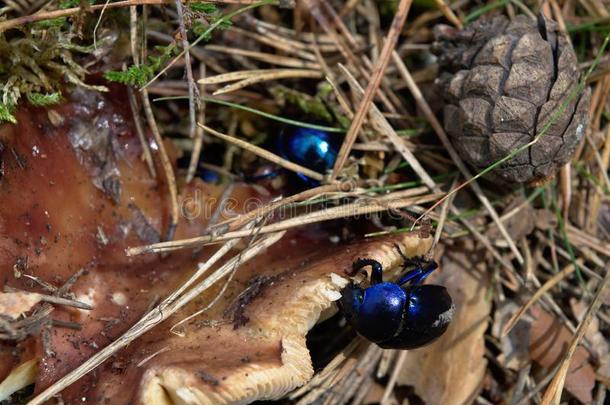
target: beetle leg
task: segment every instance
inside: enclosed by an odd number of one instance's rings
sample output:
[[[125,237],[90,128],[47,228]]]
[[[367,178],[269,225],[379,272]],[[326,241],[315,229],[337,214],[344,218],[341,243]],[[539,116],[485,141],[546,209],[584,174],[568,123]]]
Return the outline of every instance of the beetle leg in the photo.
[[[367,266],[371,266],[372,270],[371,275],[371,284],[377,284],[383,282],[383,276],[382,278],[383,270],[382,265],[377,260],[371,259],[362,259],[358,258],[353,264],[352,269],[354,274],[361,270]]]
[[[402,257],[403,261],[403,269],[405,269],[410,266],[421,267],[421,263],[424,262],[423,258],[419,257],[412,258],[408,258],[404,253],[401,248],[397,243],[394,243],[394,246],[401,257]]]
[[[397,284],[402,285],[406,283],[410,283],[416,285],[422,283],[426,277],[439,267],[435,261],[430,261],[423,266],[419,265],[414,269],[408,272],[403,276],[400,279]]]

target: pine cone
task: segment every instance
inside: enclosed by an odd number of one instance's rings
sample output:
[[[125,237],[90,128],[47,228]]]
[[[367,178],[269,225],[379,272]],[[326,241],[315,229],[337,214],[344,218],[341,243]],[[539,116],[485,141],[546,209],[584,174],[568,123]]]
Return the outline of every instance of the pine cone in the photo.
[[[536,22],[525,16],[517,16],[512,22],[503,16],[490,19],[480,19],[460,31],[447,26],[436,26],[435,31],[436,42],[432,48],[438,56],[442,73],[439,80],[445,91],[444,126],[460,156],[476,169],[481,169],[503,158],[517,148],[533,140],[551,118],[556,119],[538,142],[495,169],[492,173],[508,182],[527,183],[538,181],[552,174],[562,165],[569,161],[585,132],[590,93],[588,88],[572,97],[563,113],[553,116],[568,99],[578,85],[579,71],[575,53],[565,35],[558,30],[556,23],[541,17]]]

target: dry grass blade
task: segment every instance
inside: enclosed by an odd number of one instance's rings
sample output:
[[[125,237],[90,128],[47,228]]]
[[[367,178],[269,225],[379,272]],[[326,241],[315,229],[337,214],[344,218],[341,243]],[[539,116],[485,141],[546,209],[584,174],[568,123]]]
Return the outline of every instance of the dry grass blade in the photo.
[[[0,33],[19,26],[35,22],[40,21],[75,15],[83,11],[82,7],[75,7],[63,9],[36,13],[36,14],[24,16],[0,22]],[[91,12],[100,10],[118,8],[124,8],[132,6],[145,5],[169,5],[174,3],[170,0],[126,0],[105,4],[89,5],[86,10]],[[209,3],[246,4],[255,4],[254,0],[210,0]]]
[[[607,173],[610,162],[610,125],[608,125],[606,132],[602,155],[599,159],[599,165],[597,179],[600,184],[605,183],[607,188],[609,186]],[[590,214],[588,218],[588,223],[587,225],[588,229],[592,231],[596,229],[598,216],[603,194],[598,191],[591,196],[590,210]],[[597,161],[597,152],[595,155]]]
[[[382,397],[381,402],[380,400],[381,405],[388,405],[390,397],[393,391],[397,381],[399,375],[404,365],[409,351],[401,351],[397,358],[396,362],[394,366],[385,390]]]
[[[64,306],[87,310],[91,310],[93,307],[86,303],[79,301],[71,299],[60,297],[42,294],[38,294],[34,293],[39,297],[42,302],[46,302]]]
[[[302,192],[289,197],[284,198],[248,212],[239,216],[215,225],[213,228],[216,229],[222,228],[220,233],[237,230],[246,224],[258,218],[261,218],[273,212],[286,205],[310,199],[322,197],[329,194],[341,191],[348,192],[352,190],[353,186],[351,183],[336,183],[329,185],[325,185],[306,190]]]
[[[294,79],[317,78],[323,77],[322,72],[313,70],[291,69],[283,70],[274,70],[249,77],[215,91],[213,94],[214,96],[224,94],[244,88],[254,84],[275,80],[289,78]]]
[[[275,34],[279,38],[284,38],[289,37],[294,39],[298,39],[298,41],[295,40],[294,45],[304,49],[310,49],[310,43],[316,43],[320,44],[320,50],[328,52],[333,52],[338,50],[333,36],[323,34],[316,32],[309,32],[299,31],[280,25],[276,25],[266,21],[249,16],[245,16],[249,24],[253,25],[257,32],[273,38],[272,34]],[[362,39],[360,36],[358,46],[363,46]]]
[[[502,336],[506,336],[512,329],[525,313],[536,301],[557,284],[575,271],[576,267],[573,263],[571,263],[558,273],[545,282],[534,294],[510,319],[502,330]],[[583,259],[578,259],[577,262],[580,267],[583,263]]]
[[[266,75],[276,73],[293,72],[296,74],[313,72],[318,73],[318,70],[294,69],[257,69],[251,70],[234,71],[204,78],[199,80],[198,83],[206,85],[223,83],[248,79],[262,75]]]
[[[236,32],[247,37],[255,39],[261,43],[275,48],[281,51],[295,55],[303,59],[314,61],[316,60],[316,56],[306,51],[308,48],[307,44],[278,35],[275,34],[269,31],[264,35],[262,35],[236,27],[232,27],[231,31]]]
[[[198,124],[196,128],[195,138],[193,144],[193,148],[186,177],[186,182],[190,183],[195,176],[200,160],[203,144],[204,130]],[[197,122],[201,123],[205,123],[205,119],[206,103],[204,99],[206,97],[200,97],[199,103],[200,105],[198,113]],[[199,70],[199,77],[203,79],[205,76],[206,70],[205,64],[201,62]],[[200,85],[199,91],[201,96],[205,96],[205,90],[204,85]]]
[[[41,405],[94,369],[118,351],[152,328],[159,324],[221,279],[238,265],[249,260],[279,240],[285,233],[278,233],[266,237],[227,262],[208,277],[178,298],[171,295],[172,300],[166,299],[148,313],[119,338],[94,355],[81,365],[40,393],[30,401],[27,405]],[[203,267],[207,270],[221,258],[223,254],[214,254]],[[224,249],[218,252],[224,253]]]
[[[374,68],[363,98],[358,107],[337,157],[331,176],[331,180],[335,180],[345,163],[358,134],[364,122],[364,118],[368,114],[373,98],[379,87],[383,76],[395,47],[399,36],[411,6],[412,0],[401,0],[395,13],[391,27],[385,41],[377,63]]]
[[[374,103],[370,103],[371,119],[371,124],[388,138],[392,143],[398,152],[402,155],[419,177],[429,188],[434,189],[436,185],[433,179],[429,175],[414,155],[409,149],[402,138],[397,134],[393,128]],[[347,68],[340,64],[339,67],[348,81],[353,90],[361,97],[364,97],[365,92],[358,82]]]
[[[300,173],[315,180],[321,181],[325,178],[323,175],[314,171],[282,158],[264,149],[237,138],[224,134],[204,125],[200,124],[198,125],[210,134],[240,147],[253,153],[262,158],[279,165],[288,170],[290,170],[296,173]]]
[[[367,204],[359,203],[348,204],[311,213],[261,227],[257,232],[261,234],[276,232],[314,223],[327,221],[335,219],[375,213],[390,210],[394,210],[433,201],[441,194],[431,194],[414,197],[406,197],[400,193],[393,193],[378,200],[373,198],[367,199]],[[136,247],[127,249],[127,255],[132,256],[149,253],[157,253],[197,247],[208,244],[231,239],[249,236],[251,232],[242,230],[224,234],[219,236],[213,235],[207,235],[193,238]]]
[[[153,134],[158,147],[162,166],[164,171],[170,198],[170,204],[171,208],[170,215],[170,225],[166,231],[164,240],[172,240],[178,223],[179,218],[178,195],[175,174],[164,144],[163,139],[157,125],[150,103],[147,89],[142,89],[142,102],[149,126]]]
[[[453,197],[446,200],[441,207],[441,212],[437,227],[435,232],[432,250],[439,242],[441,238],[449,210],[449,207],[453,205]],[[450,190],[456,186],[457,182],[457,177],[451,185]]]
[[[569,163],[561,167],[559,174],[559,188],[563,214],[564,221],[568,221],[568,216],[571,203],[572,194],[571,175],[571,164]]]
[[[599,287],[584,317],[579,326],[572,342],[564,357],[558,370],[553,379],[547,388],[541,402],[541,405],[559,405],[561,400],[561,396],[573,354],[578,346],[589,326],[603,302],[603,293],[610,283],[610,267],[605,267],[606,274]]]
[[[455,26],[459,29],[463,29],[463,24],[450,7],[446,4],[444,0],[434,0],[435,3],[444,16]]]
[[[143,154],[150,174],[152,178],[156,178],[156,171],[148,142],[140,117],[140,112],[134,92],[132,88],[128,87],[127,92],[130,104],[131,109],[133,114],[134,120],[133,120],[138,137],[142,146]]]
[[[605,243],[593,236],[585,232],[580,229],[568,224],[566,227],[566,232],[570,243],[579,246],[585,246],[590,248],[595,251],[604,255],[605,256],[610,258],[610,243]]]
[[[182,48],[187,50],[184,55],[185,66],[188,88],[189,114],[189,136],[192,140],[196,135],[196,110],[197,110],[195,98],[197,89],[194,78],[192,67],[191,58],[189,42],[184,20],[184,12],[181,0],[175,0],[176,8],[178,16],[180,39],[182,46]]]
[[[235,55],[244,56],[264,62],[275,65],[297,68],[318,69],[321,67],[316,63],[295,58],[273,54],[254,51],[239,48],[235,48],[219,45],[208,45],[204,48],[209,51],[213,51]]]
[[[10,293],[17,293],[30,296],[36,298],[41,302],[45,302],[87,310],[91,310],[93,307],[90,305],[81,301],[76,300],[53,295],[49,295],[38,293],[26,291],[6,286],[5,285],[5,292]]]

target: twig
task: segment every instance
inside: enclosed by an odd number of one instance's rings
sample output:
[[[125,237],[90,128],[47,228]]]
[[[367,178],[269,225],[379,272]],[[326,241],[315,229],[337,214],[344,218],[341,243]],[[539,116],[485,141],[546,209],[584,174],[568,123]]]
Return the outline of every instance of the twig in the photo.
[[[300,193],[284,198],[248,212],[233,219],[227,224],[228,221],[218,224],[213,227],[217,229],[222,226],[226,225],[226,229],[222,229],[223,233],[236,230],[240,228],[249,222],[256,219],[267,215],[286,205],[312,198],[322,197],[327,194],[339,191],[348,192],[354,188],[351,183],[333,183],[335,184],[325,185],[306,190]]]
[[[189,50],[190,48],[186,28],[184,22],[183,6],[181,0],[175,0],[178,17],[178,19],[182,48],[188,51],[184,52],[185,65],[188,87],[189,113],[189,136],[192,140],[196,135],[196,109],[195,93],[197,89],[194,79],[191,62],[191,58]]]
[[[364,121],[365,116],[368,114],[371,103],[375,94],[378,89],[403,26],[410,8],[412,0],[401,0],[396,11],[391,27],[385,41],[378,61],[374,68],[363,98],[359,105],[343,143],[338,154],[330,179],[332,181],[336,178],[343,167]]]
[[[368,214],[385,211],[389,209],[397,209],[433,201],[440,194],[431,194],[409,198],[395,195],[399,193],[393,193],[381,199],[381,203],[377,204],[374,199],[368,199],[369,205],[364,205],[357,203],[347,204],[307,214],[262,227],[259,232],[263,234],[281,231],[313,223],[328,221],[334,219]],[[241,238],[249,235],[251,231],[242,231],[244,230],[227,233],[219,236],[209,235],[174,241],[160,243],[130,248],[126,250],[127,256],[133,256],[148,253],[157,253],[197,247],[207,244],[214,243],[234,238]]]

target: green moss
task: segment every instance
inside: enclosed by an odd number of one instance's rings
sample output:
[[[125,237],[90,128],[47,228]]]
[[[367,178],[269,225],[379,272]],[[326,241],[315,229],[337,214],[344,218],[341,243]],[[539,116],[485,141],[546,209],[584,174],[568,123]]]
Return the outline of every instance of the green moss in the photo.
[[[152,79],[164,66],[168,62],[179,52],[179,50],[174,43],[166,46],[159,46],[155,48],[158,54],[149,56],[149,64],[137,65],[133,65],[124,71],[108,71],[104,73],[104,76],[107,80],[121,83],[126,85],[142,87]]]
[[[27,97],[30,103],[35,106],[41,107],[45,107],[57,104],[62,101],[62,96],[60,92],[54,92],[52,93],[28,93]]]
[[[188,4],[188,6],[191,11],[199,13],[207,14],[211,14],[217,12],[217,8],[216,5],[210,3],[192,2]]]
[[[324,103],[320,98],[311,96],[302,92],[278,85],[271,88],[270,91],[276,100],[281,104],[286,102],[296,106],[305,113],[312,116],[323,120],[327,122],[333,122],[333,116]]]
[[[14,112],[21,98],[25,96],[33,105],[46,106],[54,104],[61,100],[61,92],[67,83],[99,90],[106,90],[100,86],[88,86],[83,81],[87,71],[74,59],[75,55],[89,53],[92,48],[80,46],[72,42],[73,37],[61,18],[40,23],[26,25],[8,33],[0,33],[0,55],[10,55],[10,57],[0,58],[0,93],[0,122],[15,122]]]

